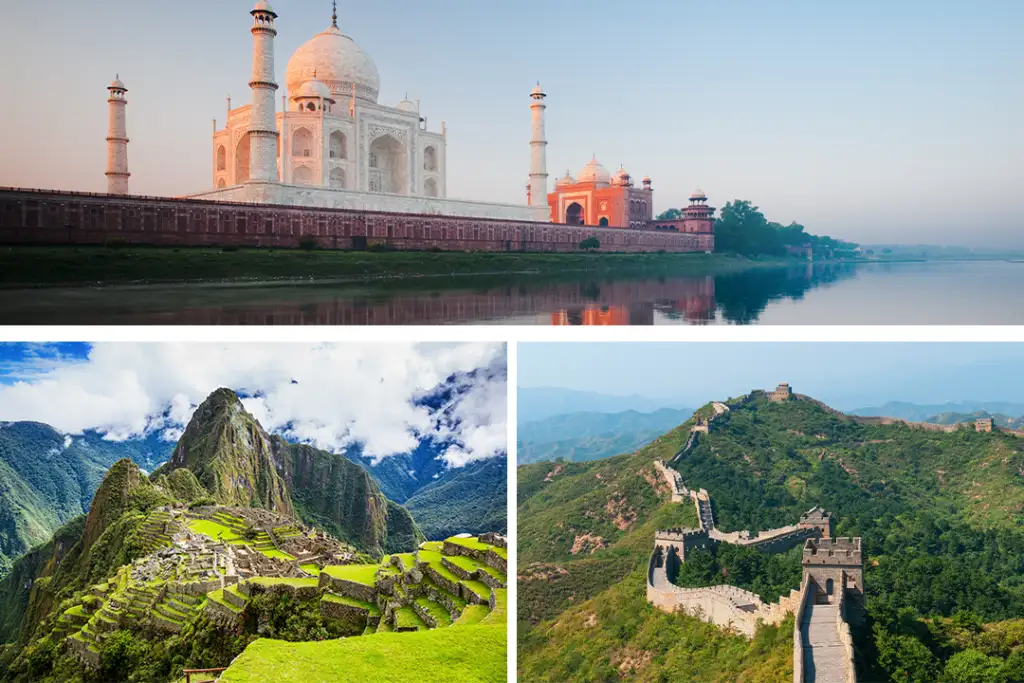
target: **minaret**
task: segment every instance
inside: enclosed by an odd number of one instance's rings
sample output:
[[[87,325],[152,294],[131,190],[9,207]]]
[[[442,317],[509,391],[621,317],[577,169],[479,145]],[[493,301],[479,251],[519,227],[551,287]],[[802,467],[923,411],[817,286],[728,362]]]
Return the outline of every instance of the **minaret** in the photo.
[[[544,100],[546,96],[538,83],[531,93],[532,132],[531,141],[530,206],[547,206],[547,189],[546,152],[547,141],[545,137],[544,116],[545,105]]]
[[[108,184],[107,194],[123,195],[128,194],[128,180],[130,176],[128,169],[127,147],[129,141],[126,130],[126,107],[127,101],[125,97],[127,90],[118,75],[108,88],[109,118],[108,136],[106,137],[108,149],[108,160],[106,173]]]
[[[250,181],[277,181],[277,138],[275,94],[278,86],[274,80],[274,53],[273,42],[276,35],[273,20],[277,17],[267,0],[257,0],[255,7],[251,12],[254,22],[251,32],[254,38],[252,79],[249,84],[252,95],[249,132],[250,152]]]

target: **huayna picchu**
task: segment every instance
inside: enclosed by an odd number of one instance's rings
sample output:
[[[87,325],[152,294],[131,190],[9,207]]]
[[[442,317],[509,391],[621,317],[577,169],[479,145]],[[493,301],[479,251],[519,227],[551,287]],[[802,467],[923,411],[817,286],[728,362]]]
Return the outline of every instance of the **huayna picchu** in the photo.
[[[97,491],[88,514],[66,524],[47,542],[18,559],[0,585],[0,680],[37,683],[206,680],[275,682],[328,680],[341,669],[355,680],[384,680],[414,664],[419,670],[466,681],[490,681],[504,675],[506,658],[507,549],[504,536],[494,533],[427,541],[405,509],[384,496],[366,470],[343,457],[268,435],[231,390],[219,389],[196,410],[167,464],[148,477],[129,459],[114,463]]]
[[[518,670],[522,681],[729,681],[843,683],[886,681],[1024,683],[1024,599],[1019,572],[1024,565],[1024,434],[988,424],[935,425],[845,414],[784,385],[704,405],[689,420],[636,452],[596,461],[528,464],[518,467]]]

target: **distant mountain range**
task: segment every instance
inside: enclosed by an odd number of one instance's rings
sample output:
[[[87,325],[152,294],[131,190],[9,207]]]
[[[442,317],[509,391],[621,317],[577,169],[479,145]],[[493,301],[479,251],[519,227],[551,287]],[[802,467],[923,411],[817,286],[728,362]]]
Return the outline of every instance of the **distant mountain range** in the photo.
[[[559,460],[578,462],[596,460],[633,451],[647,444],[662,434],[689,419],[693,410],[663,408],[654,412],[646,413],[630,410],[615,413],[579,412],[555,416],[536,421],[521,423],[518,430],[517,457],[519,464]]]
[[[682,401],[672,399],[643,397],[638,395],[620,396],[552,387],[523,387],[518,389],[518,420],[520,425],[559,415],[578,413],[619,413],[633,410],[642,413],[651,413],[664,408],[682,409]]]
[[[973,401],[949,402],[941,404],[919,404],[897,401],[891,401],[879,406],[868,407],[845,411],[849,414],[861,416],[885,416],[909,421],[932,422],[930,418],[950,414],[972,415],[983,412],[989,415],[1024,416],[1024,403],[1019,403],[1000,401]]]
[[[60,526],[87,511],[96,491],[110,467],[121,458],[128,458],[145,470],[151,471],[168,459],[175,445],[154,434],[142,439],[131,439],[119,442],[107,440],[99,432],[89,431],[79,435],[66,435],[47,425],[34,422],[10,422],[0,424],[0,577],[4,574],[12,561],[33,546],[48,540]]]

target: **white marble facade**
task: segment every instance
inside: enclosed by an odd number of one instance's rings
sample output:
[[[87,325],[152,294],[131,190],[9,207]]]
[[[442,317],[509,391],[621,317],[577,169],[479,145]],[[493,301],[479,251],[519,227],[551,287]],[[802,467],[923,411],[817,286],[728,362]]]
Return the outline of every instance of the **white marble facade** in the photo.
[[[229,110],[226,126],[213,132],[213,190],[191,196],[202,198],[403,212],[413,211],[522,220],[546,220],[546,212],[525,206],[446,200],[446,132],[443,122],[439,133],[430,131],[417,103],[406,98],[393,107],[378,103],[380,80],[374,61],[338,27],[336,14],[329,28],[313,37],[293,54],[287,66],[285,82],[287,94],[280,96],[281,111],[273,113],[277,131],[277,172],[272,189],[251,176],[250,146],[255,122],[266,118],[266,101],[259,103],[259,113],[249,104]],[[254,44],[254,63],[263,63],[273,51],[264,29]],[[253,12],[272,12],[265,0],[260,0]]]

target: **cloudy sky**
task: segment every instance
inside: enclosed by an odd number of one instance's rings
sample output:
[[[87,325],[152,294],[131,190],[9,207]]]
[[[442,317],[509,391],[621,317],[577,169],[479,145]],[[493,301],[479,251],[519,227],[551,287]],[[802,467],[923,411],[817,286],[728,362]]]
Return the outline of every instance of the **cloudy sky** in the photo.
[[[522,0],[515,2],[376,0],[370,3],[340,0],[338,25],[373,58],[381,75],[380,102],[393,106],[408,93],[436,132],[447,121],[449,197],[523,203],[529,166],[530,90],[538,79],[547,92],[548,162],[552,180],[569,169],[576,175],[594,153],[613,172],[621,163],[638,179],[648,174],[654,181],[656,211],[680,205],[699,184],[717,207],[736,198],[752,200],[774,221],[800,221],[813,232],[866,243],[920,243],[1023,247],[1024,137],[1021,133],[1024,2],[1009,0],[966,2],[863,0],[859,2],[732,0],[652,0],[638,4],[619,0]],[[252,0],[180,0],[174,2],[39,0],[4,3],[4,39],[0,41],[0,89],[8,94],[0,140],[8,163],[0,164],[0,185],[103,191],[106,186],[107,85],[118,72],[128,88],[131,186],[140,194],[177,195],[212,188],[212,118],[224,126],[228,94],[236,107],[250,102]],[[330,25],[331,0],[277,0],[276,74],[283,94],[287,60],[300,45]]]
[[[506,397],[505,346],[501,344],[206,344],[110,343],[106,344],[0,344],[0,421],[39,421],[71,434],[95,428],[114,440],[157,431],[170,441],[178,437],[199,403],[218,387],[230,387],[243,396],[243,403],[268,430],[336,452],[355,442],[363,444],[364,454],[378,458],[412,450],[422,438],[430,438],[449,445],[443,457],[454,467],[506,451]],[[452,405],[432,410],[418,403],[418,398],[446,384],[453,375],[459,387]]]

